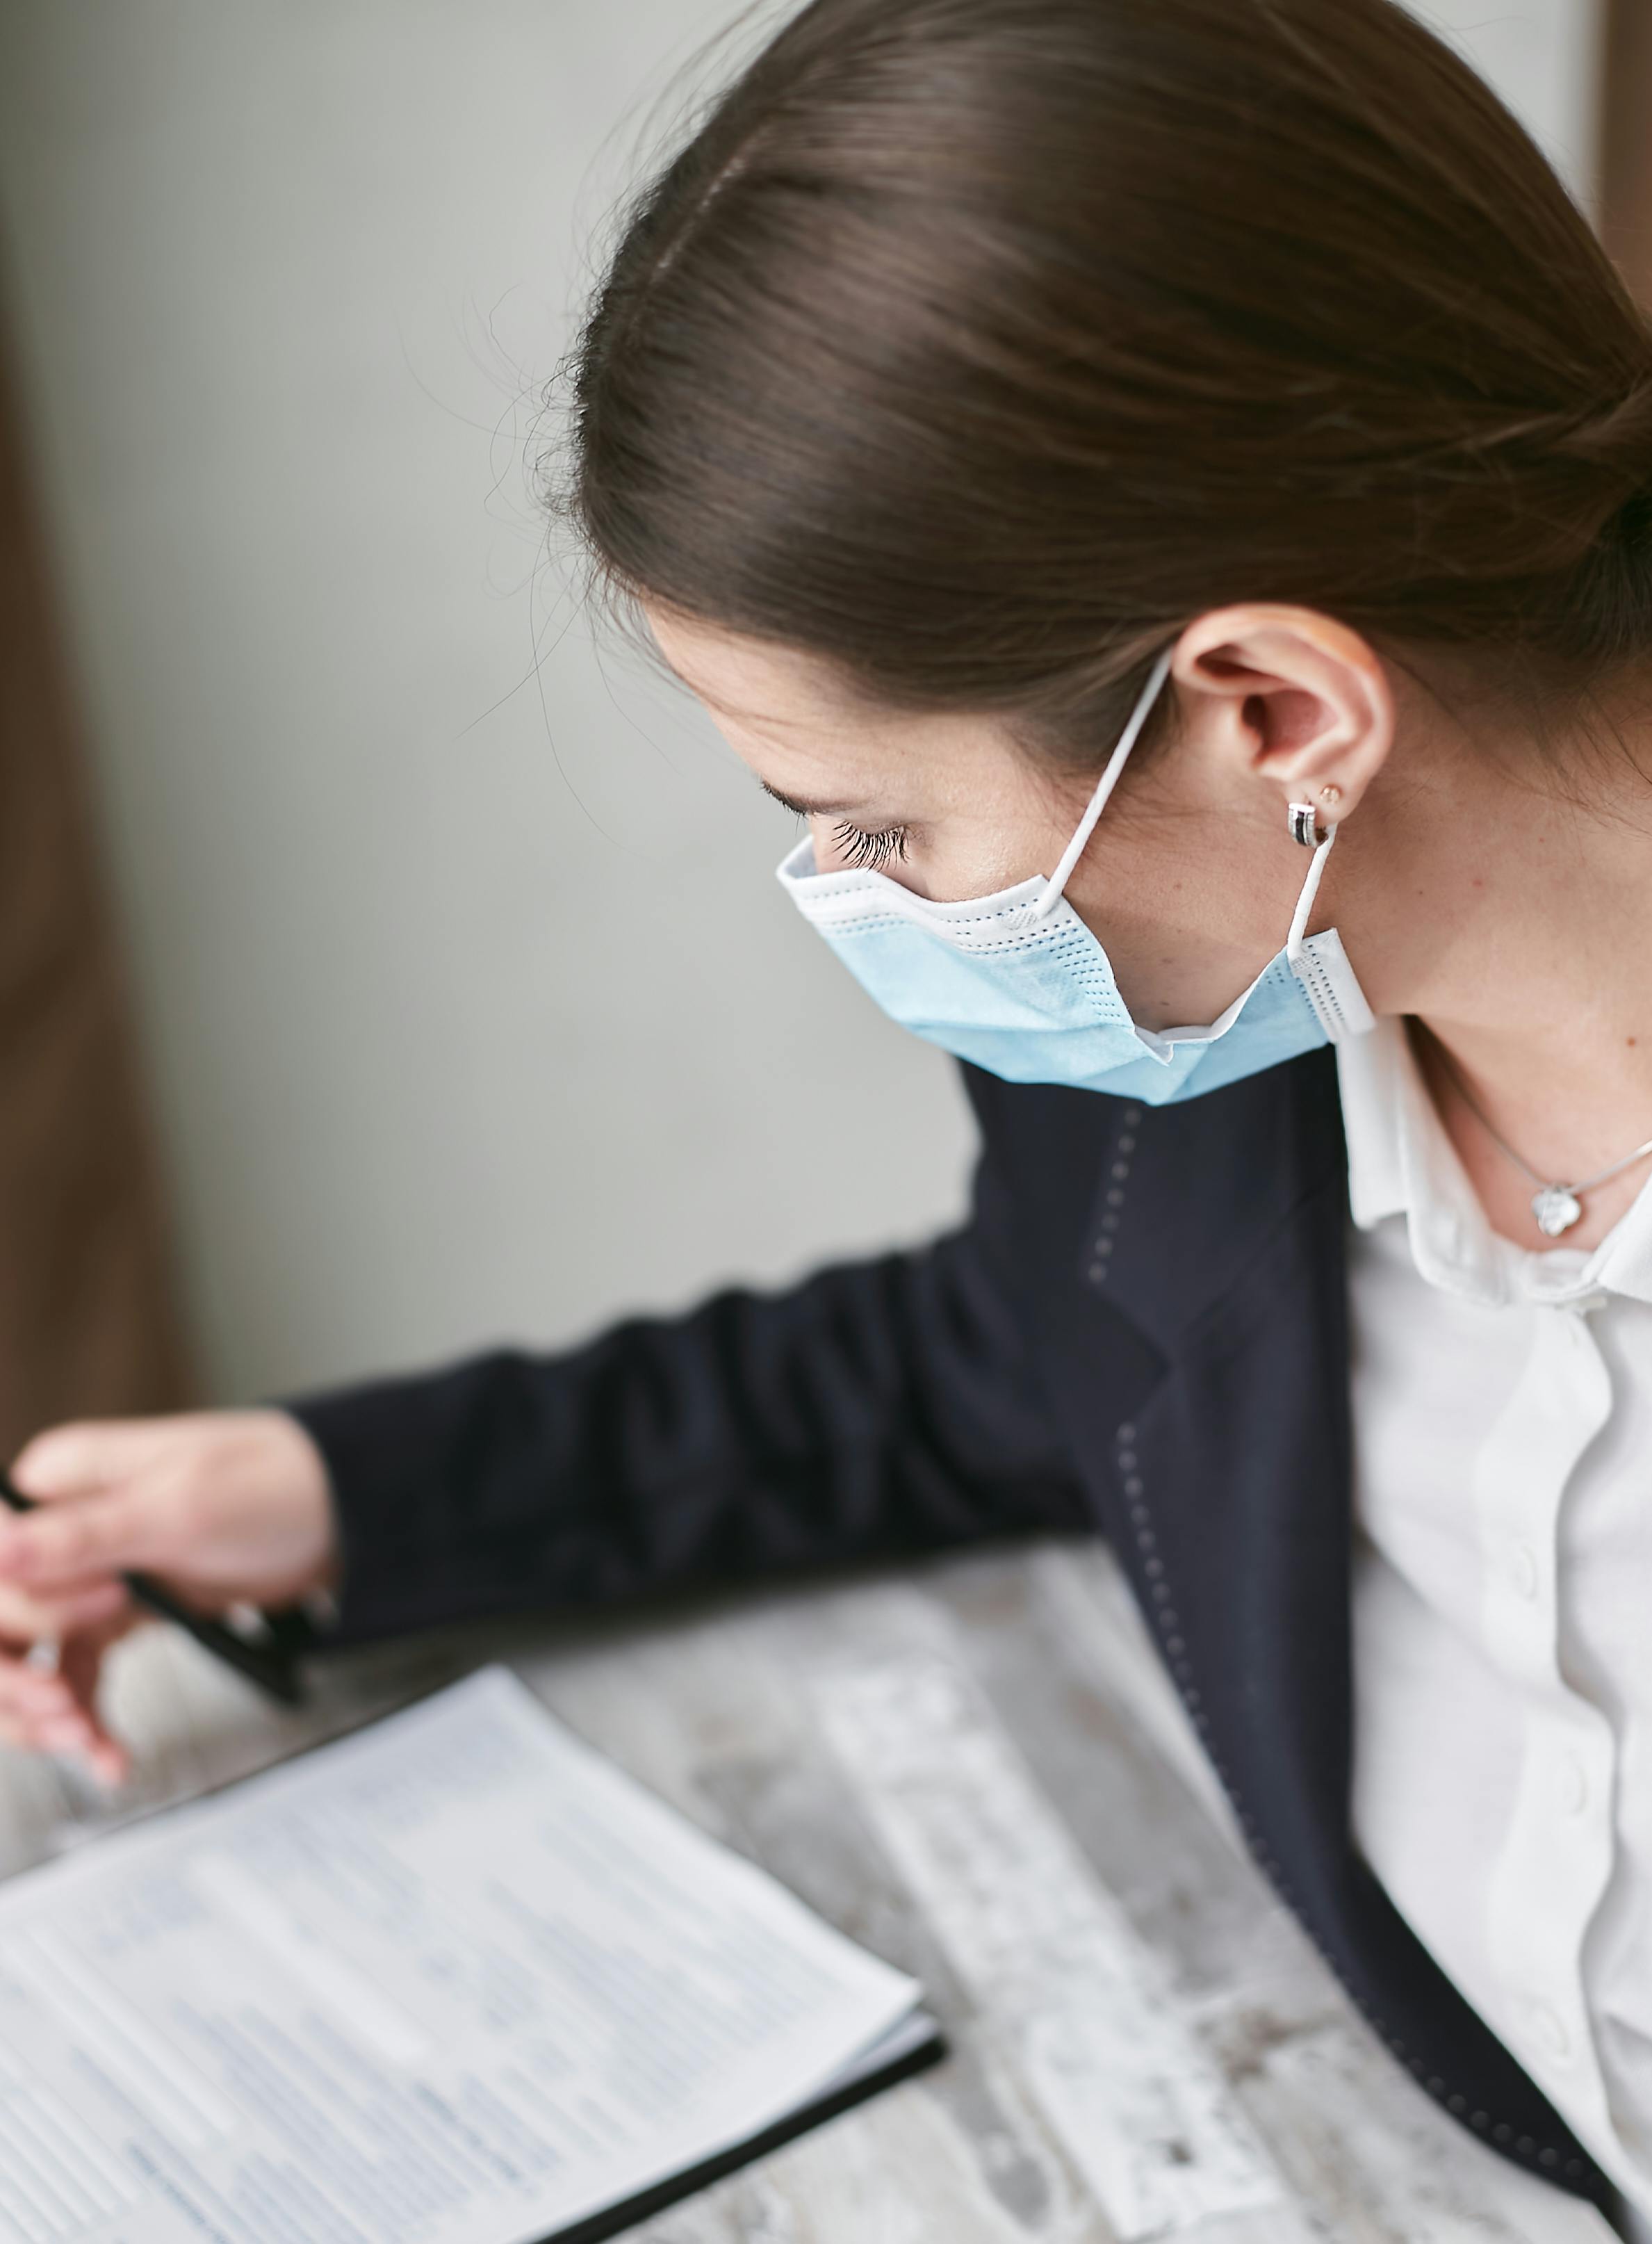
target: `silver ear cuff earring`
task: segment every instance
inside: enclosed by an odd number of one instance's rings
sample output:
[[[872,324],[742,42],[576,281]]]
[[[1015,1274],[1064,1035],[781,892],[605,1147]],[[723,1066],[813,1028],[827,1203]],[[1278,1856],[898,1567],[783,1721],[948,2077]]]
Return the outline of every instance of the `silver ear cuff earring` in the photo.
[[[1331,829],[1318,825],[1316,806],[1310,801],[1289,804],[1287,812],[1289,829],[1294,840],[1303,846],[1311,848],[1320,847],[1329,837]],[[1319,790],[1318,801],[1329,807],[1341,801],[1341,788],[1334,784],[1327,784]]]

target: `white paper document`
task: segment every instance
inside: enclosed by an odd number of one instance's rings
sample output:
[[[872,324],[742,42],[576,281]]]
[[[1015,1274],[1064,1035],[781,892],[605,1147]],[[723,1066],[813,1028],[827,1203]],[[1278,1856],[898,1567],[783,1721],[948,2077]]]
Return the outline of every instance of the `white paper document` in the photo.
[[[825,1925],[767,1876],[715,1843],[575,1738],[510,1673],[495,1667],[350,1737],[0,1887],[0,2241],[17,2244],[528,2244],[687,2170],[802,2107],[914,2013],[918,1987]]]

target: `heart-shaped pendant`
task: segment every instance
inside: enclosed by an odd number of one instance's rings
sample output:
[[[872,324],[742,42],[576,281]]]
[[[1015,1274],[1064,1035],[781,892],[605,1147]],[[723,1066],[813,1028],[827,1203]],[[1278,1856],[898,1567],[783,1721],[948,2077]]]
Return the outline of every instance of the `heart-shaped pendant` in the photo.
[[[1583,1212],[1581,1202],[1573,1190],[1562,1185],[1545,1186],[1534,1196],[1531,1203],[1533,1213],[1539,1228],[1547,1237],[1554,1238],[1562,1234],[1581,1220]]]

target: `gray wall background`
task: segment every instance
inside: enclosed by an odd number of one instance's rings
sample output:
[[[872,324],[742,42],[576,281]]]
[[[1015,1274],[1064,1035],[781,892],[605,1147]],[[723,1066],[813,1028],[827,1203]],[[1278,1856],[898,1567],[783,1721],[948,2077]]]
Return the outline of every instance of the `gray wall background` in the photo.
[[[886,1024],[779,896],[771,870],[792,834],[700,719],[634,660],[598,645],[543,557],[524,477],[535,394],[557,361],[590,268],[590,235],[671,108],[674,78],[729,9],[719,0],[0,0],[0,215],[9,291],[98,766],[97,782],[171,1172],[190,1308],[215,1392],[245,1396],[435,1356],[505,1335],[554,1342],[624,1308],[678,1304],[729,1275],[779,1280],[822,1256],[924,1235],[961,1206],[970,1141],[947,1065]],[[1598,0],[1451,0],[1444,18],[1585,189]]]

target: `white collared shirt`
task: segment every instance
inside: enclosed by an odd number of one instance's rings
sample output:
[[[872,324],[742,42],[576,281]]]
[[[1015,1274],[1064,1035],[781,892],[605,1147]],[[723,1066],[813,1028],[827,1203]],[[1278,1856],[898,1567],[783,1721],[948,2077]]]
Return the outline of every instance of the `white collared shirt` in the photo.
[[[1527,1252],[1493,1233],[1420,1080],[1402,1024],[1392,1018],[1338,1051],[1354,1222],[1350,1268],[1355,1457],[1353,1832],[1401,1913],[1442,1968],[1520,2059],[1642,2217],[1652,2221],[1652,1185],[1595,1251]]]

